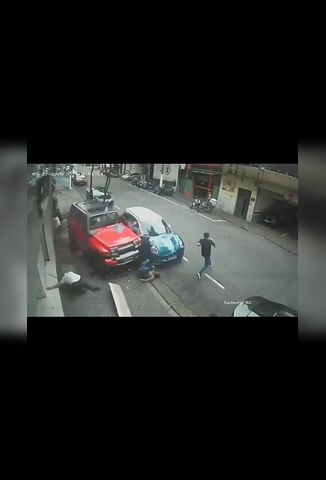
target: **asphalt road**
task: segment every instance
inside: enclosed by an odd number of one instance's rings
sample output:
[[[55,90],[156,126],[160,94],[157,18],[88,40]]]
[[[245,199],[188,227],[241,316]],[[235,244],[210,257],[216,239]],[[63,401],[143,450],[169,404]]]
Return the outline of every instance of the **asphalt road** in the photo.
[[[112,178],[110,187],[117,209],[121,211],[128,207],[139,206],[150,208],[160,214],[183,239],[185,244],[185,258],[180,264],[164,266],[161,270],[161,280],[180,298],[184,305],[202,317],[214,312],[222,316],[231,316],[235,303],[255,295],[263,296],[273,301],[298,309],[297,286],[298,268],[297,257],[254,233],[246,231],[237,225],[208,214],[202,215],[191,210],[184,204],[170,197],[161,197],[140,189],[118,178]],[[212,248],[212,257],[213,266],[200,281],[196,276],[203,263],[199,248],[195,245],[207,230],[216,243],[216,249]],[[96,176],[93,181],[93,186],[103,186],[105,182],[104,176]],[[87,187],[76,187],[82,198]],[[102,311],[98,302],[97,311]],[[101,278],[96,278],[100,285]]]

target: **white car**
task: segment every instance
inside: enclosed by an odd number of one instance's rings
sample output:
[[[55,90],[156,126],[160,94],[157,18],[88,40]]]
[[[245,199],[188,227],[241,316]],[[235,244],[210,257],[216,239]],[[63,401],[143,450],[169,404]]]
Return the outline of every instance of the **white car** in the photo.
[[[151,247],[150,260],[155,265],[159,265],[165,263],[170,263],[174,261],[179,262],[182,260],[185,248],[182,238],[177,234],[173,232],[171,228],[158,213],[144,207],[131,207],[126,209],[121,218],[125,225],[134,229],[134,232],[139,234],[145,244],[146,244],[148,240]]]
[[[139,177],[141,175],[138,173],[127,173],[121,176],[123,177],[121,177],[123,180],[130,181],[134,179],[135,178]]]
[[[87,182],[86,175],[79,173],[77,173],[74,177],[74,182],[73,180],[74,185],[79,186],[87,185]]]

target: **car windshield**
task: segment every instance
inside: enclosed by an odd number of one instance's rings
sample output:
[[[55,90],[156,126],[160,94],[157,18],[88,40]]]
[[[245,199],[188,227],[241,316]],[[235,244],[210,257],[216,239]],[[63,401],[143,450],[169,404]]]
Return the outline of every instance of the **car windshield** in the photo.
[[[91,230],[107,226],[113,225],[116,223],[120,222],[120,220],[117,212],[107,212],[109,213],[104,213],[90,217],[90,230]]]
[[[156,236],[163,234],[171,233],[171,230],[163,219],[158,218],[151,221],[141,221],[143,229],[145,235]]]

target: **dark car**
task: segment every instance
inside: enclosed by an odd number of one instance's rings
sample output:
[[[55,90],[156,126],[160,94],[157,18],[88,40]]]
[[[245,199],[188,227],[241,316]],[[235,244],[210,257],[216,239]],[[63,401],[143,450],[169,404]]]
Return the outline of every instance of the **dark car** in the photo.
[[[140,178],[140,174],[136,172],[135,173],[131,173],[129,172],[127,173],[123,175],[122,175],[121,179],[127,181],[131,181],[135,178]]]
[[[298,312],[292,308],[279,303],[274,302],[260,296],[254,296],[248,298],[244,301],[239,303],[235,308],[232,314],[233,317],[298,317]]]
[[[106,205],[95,200],[72,204],[68,218],[69,236],[72,247],[77,246],[90,255],[96,266],[102,269],[106,267],[114,267],[132,262],[140,256],[139,248],[141,244],[140,237],[128,228],[122,223],[117,211],[114,210]]]
[[[264,223],[265,225],[270,227],[287,226],[293,225],[298,222],[297,221],[297,214],[295,210],[282,210],[278,211],[272,211],[268,213],[264,219]]]

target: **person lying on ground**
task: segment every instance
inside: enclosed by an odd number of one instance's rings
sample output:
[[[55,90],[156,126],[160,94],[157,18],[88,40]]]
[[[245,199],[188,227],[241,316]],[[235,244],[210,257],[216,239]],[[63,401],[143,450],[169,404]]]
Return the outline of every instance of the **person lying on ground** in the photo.
[[[54,285],[46,288],[49,290],[57,288],[61,288],[67,291],[74,293],[82,294],[86,293],[86,289],[93,291],[101,290],[99,289],[101,288],[91,285],[87,282],[82,280],[81,275],[77,274],[73,272],[65,273],[60,282]]]
[[[160,272],[156,271],[155,270],[155,266],[150,263],[149,258],[142,263],[138,270],[138,275],[139,277],[142,282],[146,282],[154,280],[154,278],[158,278],[160,276]]]

